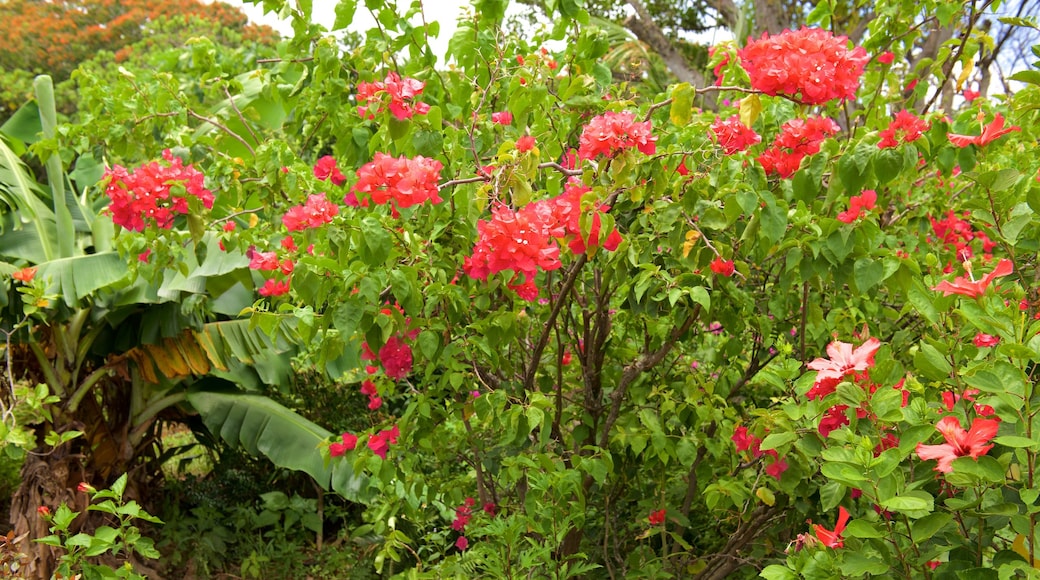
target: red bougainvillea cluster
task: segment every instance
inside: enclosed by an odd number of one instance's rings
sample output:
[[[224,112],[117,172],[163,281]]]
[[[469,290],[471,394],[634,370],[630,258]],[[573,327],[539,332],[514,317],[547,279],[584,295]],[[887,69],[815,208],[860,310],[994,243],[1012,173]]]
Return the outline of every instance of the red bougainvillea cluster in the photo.
[[[327,199],[323,192],[322,194],[309,195],[306,204],[291,207],[282,217],[282,221],[289,232],[299,231],[317,228],[331,222],[338,213],[339,207]]]
[[[778,480],[781,476],[789,467],[785,460],[779,458],[778,452],[774,449],[763,451],[760,448],[762,439],[750,433],[747,427],[743,426],[739,426],[735,428],[732,438],[738,452],[750,451],[754,460],[765,455],[771,457],[772,461],[765,468],[766,473]]]
[[[579,142],[578,156],[582,159],[592,159],[600,155],[610,158],[624,149],[634,148],[647,155],[653,155],[656,151],[656,137],[651,134],[651,121],[637,122],[633,113],[626,111],[620,112],[608,112],[593,118],[584,129]]]
[[[376,455],[385,460],[391,444],[396,444],[400,436],[399,426],[395,425],[390,429],[381,431],[369,436],[367,443],[368,448]],[[329,447],[330,457],[339,457],[356,448],[359,438],[351,433],[343,433],[341,436],[341,443],[331,443]]]
[[[396,72],[390,72],[383,82],[359,82],[357,89],[358,112],[361,117],[372,119],[387,106],[392,114],[399,120],[409,119],[416,114],[424,115],[429,111],[429,105],[417,100],[424,90],[425,83],[413,78],[401,78]]]
[[[820,104],[837,99],[854,99],[864,69],[870,58],[861,46],[849,51],[847,37],[836,37],[824,30],[803,28],[797,31],[786,30],[780,34],[772,36],[765,32],[759,40],[750,40],[738,53],[742,66],[749,74],[752,87],[770,95],[782,95],[805,104]]]
[[[469,541],[464,534],[466,528],[473,516],[473,508],[477,502],[471,497],[467,497],[464,501],[463,505],[457,507],[455,511],[455,517],[452,522],[452,529],[460,534],[455,543],[456,548],[462,551],[467,549],[469,545]],[[494,503],[489,502],[482,505],[482,510],[491,517],[495,517],[496,507]]]
[[[761,137],[752,129],[744,125],[740,120],[738,115],[734,115],[724,121],[720,116],[716,118],[711,127],[712,132],[715,136],[716,141],[726,155],[731,155],[744,151],[750,147],[761,142]]]
[[[895,118],[888,127],[879,133],[881,139],[877,146],[882,149],[896,147],[901,143],[910,143],[920,138],[924,132],[928,130],[931,125],[926,121],[919,118],[909,111],[902,110],[897,113]]]
[[[836,216],[838,220],[847,223],[852,223],[858,219],[864,211],[869,212],[874,209],[877,199],[877,193],[873,190],[864,190],[860,195],[850,197],[849,209],[841,212]]]
[[[567,185],[564,192],[555,198],[531,203],[516,211],[504,205],[498,205],[492,209],[492,219],[478,221],[478,239],[471,256],[466,258],[462,269],[472,278],[484,280],[490,275],[507,270],[515,273],[508,285],[524,300],[535,300],[539,292],[534,280],[539,270],[549,271],[561,268],[560,249],[555,240],[566,243],[573,253],[580,254],[600,246],[601,212],[609,211],[609,207],[603,204],[587,209],[583,208],[582,199],[591,189],[573,182]],[[604,250],[613,251],[621,242],[621,235],[615,228],[602,243]],[[593,211],[590,230],[587,238],[581,234],[580,223],[582,213]]]
[[[131,172],[119,165],[105,171],[104,177],[107,181],[106,192],[111,201],[108,210],[115,224],[132,231],[143,231],[146,227],[153,226],[164,229],[171,229],[175,216],[189,213],[189,197],[194,197],[207,209],[212,209],[215,197],[204,185],[204,176],[190,164],[186,166],[168,149],[163,152],[164,165],[154,161],[144,165]]]
[[[438,203],[442,201],[438,194],[438,179],[443,166],[440,161],[419,156],[412,159],[402,156],[398,158],[381,153],[376,153],[373,160],[357,170],[358,180],[344,201],[348,205],[359,205],[367,207],[370,202],[380,205],[391,203],[394,208],[405,208],[421,204],[428,200],[432,203]],[[356,194],[365,194],[365,197]]]
[[[783,124],[780,132],[771,146],[757,158],[767,174],[776,174],[783,178],[789,177],[796,172],[803,158],[818,152],[822,143],[827,137],[838,133],[840,128],[832,119],[824,117],[809,117],[805,119],[793,119]]]

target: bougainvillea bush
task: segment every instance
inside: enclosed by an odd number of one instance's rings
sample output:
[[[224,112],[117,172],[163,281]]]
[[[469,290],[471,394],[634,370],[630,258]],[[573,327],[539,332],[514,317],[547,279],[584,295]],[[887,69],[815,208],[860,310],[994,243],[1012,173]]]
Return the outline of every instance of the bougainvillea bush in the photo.
[[[368,6],[380,23],[359,47],[345,49],[298,4],[294,38],[249,71],[195,51],[191,79],[145,70],[104,85],[81,78],[81,122],[67,130],[73,144],[102,147],[112,167],[103,179],[123,254],[142,278],[159,279],[219,251],[232,256],[255,303],[241,314],[263,330],[275,316],[294,317],[304,350],[295,362],[368,395],[367,429],[342,433],[307,451],[365,476],[332,488],[367,506],[364,524],[350,534],[378,544],[378,570],[415,577],[885,577],[1030,577],[1037,550],[1037,409],[1032,377],[1040,354],[1040,303],[1036,256],[1040,234],[1040,162],[1034,153],[1040,86],[938,109],[936,96],[961,85],[955,75],[987,42],[982,32],[949,42],[943,61],[906,65],[926,20],[958,21],[947,5],[884,1],[861,47],[829,32],[827,6],[815,9],[807,28],[747,40],[713,53],[719,84],[700,88],[680,84],[646,101],[599,62],[609,45],[582,9],[562,1],[557,25],[524,38],[502,32],[500,2],[479,2],[448,43],[448,65],[438,64],[426,41],[438,28],[417,2],[403,18],[381,2],[340,1],[334,30]],[[203,293],[189,307],[210,308]]]

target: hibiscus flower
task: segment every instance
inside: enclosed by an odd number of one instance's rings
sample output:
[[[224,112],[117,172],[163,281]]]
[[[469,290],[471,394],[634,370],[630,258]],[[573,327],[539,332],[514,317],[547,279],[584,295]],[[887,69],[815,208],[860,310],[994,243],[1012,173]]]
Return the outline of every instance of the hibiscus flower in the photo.
[[[819,371],[813,386],[807,394],[808,399],[822,398],[829,394],[834,392],[838,384],[847,374],[864,371],[874,366],[874,356],[882,344],[877,338],[871,338],[855,349],[852,344],[838,341],[831,342],[827,348],[827,353],[830,359],[818,358],[807,364],[808,369]]]
[[[814,530],[817,537],[825,546],[832,548],[844,548],[842,534],[850,518],[849,514],[843,506],[839,506],[839,516],[835,527],[832,531],[819,524],[814,525]]]
[[[938,459],[936,471],[948,473],[952,470],[952,462],[959,457],[971,457],[976,460],[980,456],[985,454],[995,445],[986,443],[996,435],[1000,424],[999,420],[991,419],[975,418],[969,430],[963,430],[957,417],[947,416],[940,420],[936,427],[944,436],[946,443],[937,445],[926,445],[920,442],[916,448],[916,452],[922,460]]]
[[[974,298],[980,296],[996,278],[1006,276],[1012,273],[1014,269],[1013,264],[1009,259],[1002,259],[994,269],[977,281],[961,276],[956,278],[952,283],[944,280],[931,289],[943,292],[944,296],[949,296],[953,294],[960,294]]]
[[[981,147],[1008,133],[1015,131],[1021,131],[1019,126],[1004,127],[1005,119],[1000,113],[996,113],[993,121],[987,125],[983,127],[981,135],[975,136],[970,136],[950,133],[948,136],[949,140],[954,146],[963,148],[971,144]]]

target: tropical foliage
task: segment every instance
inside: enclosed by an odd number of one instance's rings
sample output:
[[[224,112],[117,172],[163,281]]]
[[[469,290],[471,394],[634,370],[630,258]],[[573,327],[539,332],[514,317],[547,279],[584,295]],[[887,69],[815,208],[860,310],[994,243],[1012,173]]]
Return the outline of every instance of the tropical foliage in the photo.
[[[716,85],[676,83],[657,93],[633,79],[618,83],[604,60],[617,29],[597,27],[578,2],[558,2],[555,25],[521,36],[502,32],[506,2],[479,1],[447,45],[448,66],[439,66],[428,41],[439,29],[417,1],[401,16],[387,3],[344,0],[330,31],[310,21],[310,3],[264,3],[292,14],[295,34],[265,58],[203,38],[151,57],[151,68],[80,68],[76,119],[58,125],[42,79],[34,103],[41,129],[31,150],[47,177],[38,181],[22,162],[24,131],[4,130],[5,326],[10,383],[46,386],[5,400],[5,409],[40,407],[34,431],[5,414],[9,440],[50,455],[31,457],[12,517],[35,539],[49,534],[36,508],[74,502],[78,481],[106,487],[122,472],[157,475],[154,442],[163,423],[201,418],[199,431],[309,475],[318,487],[364,507],[341,533],[367,545],[379,575],[489,577],[1032,577],[1037,547],[1035,361],[1040,360],[1036,241],[1040,236],[1040,187],[1035,147],[1040,84],[1036,70],[1020,72],[1016,94],[958,99],[956,108],[938,109],[947,86],[961,90],[972,60],[991,40],[972,29],[943,46],[941,59],[909,65],[927,22],[974,22],[975,7],[883,1],[859,46],[827,31],[833,15],[821,3],[803,29],[715,47],[710,64]],[[348,389],[350,420],[320,426],[287,388],[292,374],[316,378],[330,392]],[[364,8],[379,22],[361,44],[346,46],[335,37]],[[265,496],[265,524],[291,525],[285,493]],[[35,553],[33,564],[43,571],[61,554]]]

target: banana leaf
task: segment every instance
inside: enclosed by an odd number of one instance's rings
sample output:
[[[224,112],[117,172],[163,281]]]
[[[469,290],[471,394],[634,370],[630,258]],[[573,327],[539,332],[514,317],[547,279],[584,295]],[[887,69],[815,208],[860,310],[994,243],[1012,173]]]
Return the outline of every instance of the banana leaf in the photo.
[[[188,392],[188,401],[200,413],[207,428],[230,444],[240,445],[253,454],[262,454],[279,467],[308,473],[326,490],[331,489],[350,500],[363,502],[372,498],[365,496],[367,478],[354,472],[349,461],[335,459],[328,466],[318,448],[333,437],[332,433],[265,396],[245,393],[217,385],[217,381],[201,381]]]

